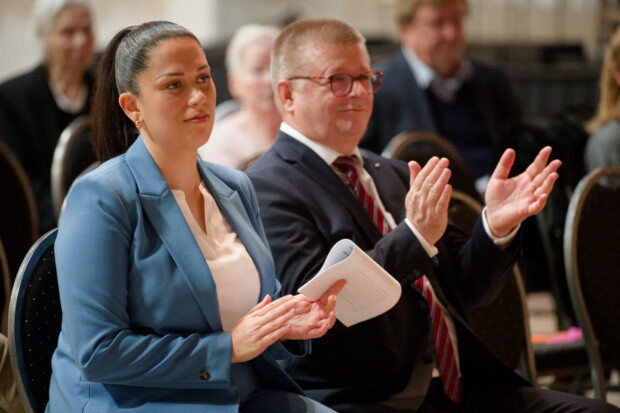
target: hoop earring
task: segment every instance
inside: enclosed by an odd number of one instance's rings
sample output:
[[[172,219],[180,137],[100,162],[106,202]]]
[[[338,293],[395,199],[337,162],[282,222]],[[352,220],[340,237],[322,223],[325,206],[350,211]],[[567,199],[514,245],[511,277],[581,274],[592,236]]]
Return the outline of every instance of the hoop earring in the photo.
[[[141,128],[143,125],[143,121],[139,120],[135,122],[135,124],[138,129],[142,129]]]

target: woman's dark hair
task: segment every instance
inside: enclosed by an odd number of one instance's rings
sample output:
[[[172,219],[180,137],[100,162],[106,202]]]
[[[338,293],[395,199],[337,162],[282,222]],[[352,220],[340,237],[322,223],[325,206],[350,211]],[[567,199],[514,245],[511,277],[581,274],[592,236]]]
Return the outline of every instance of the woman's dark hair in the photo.
[[[137,82],[138,76],[150,66],[151,53],[162,41],[175,38],[193,38],[199,43],[198,39],[189,31],[183,27],[174,23],[162,21],[154,21],[126,28],[118,32],[107,45],[100,62],[95,88],[92,110],[92,134],[93,146],[98,159],[102,162],[125,152],[138,136],[138,130],[129,118],[124,113],[118,102],[121,93],[129,92],[138,97],[139,93]]]

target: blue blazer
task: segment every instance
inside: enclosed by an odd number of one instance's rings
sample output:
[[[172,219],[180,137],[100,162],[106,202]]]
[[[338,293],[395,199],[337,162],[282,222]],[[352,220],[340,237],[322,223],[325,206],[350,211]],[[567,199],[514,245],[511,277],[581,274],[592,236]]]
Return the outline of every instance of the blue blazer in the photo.
[[[52,374],[48,412],[206,412],[238,412],[239,393],[230,380],[231,335],[222,331],[216,287],[208,266],[171,191],[142,140],[138,138],[126,153],[108,161],[76,183],[68,196],[55,247],[59,286],[63,314],[62,329],[52,361]],[[249,180],[243,173],[217,165],[198,162],[199,171],[222,212],[247,249],[258,270],[261,285],[260,300],[267,294],[277,296],[280,288],[274,273],[274,265],[259,216],[256,196]],[[276,343],[251,362],[257,373],[259,386],[301,393],[300,389],[279,366],[275,359],[291,357],[281,344]]]

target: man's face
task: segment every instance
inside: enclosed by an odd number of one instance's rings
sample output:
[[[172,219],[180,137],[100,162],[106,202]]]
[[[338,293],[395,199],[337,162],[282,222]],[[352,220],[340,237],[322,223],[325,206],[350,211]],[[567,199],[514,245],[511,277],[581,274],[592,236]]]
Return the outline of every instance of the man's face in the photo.
[[[467,6],[465,2],[460,0],[453,0],[439,5],[427,4],[420,4],[409,23],[401,25],[401,42],[415,53],[418,58],[435,70],[440,77],[451,77],[460,65],[465,46],[465,39],[463,29],[463,22],[467,12]]]
[[[372,111],[373,103],[373,94],[365,89],[358,81],[354,81],[351,92],[344,96],[337,96],[332,93],[329,80],[288,80],[291,91],[291,98],[285,110],[286,121],[306,136],[343,154],[349,154],[362,138]],[[295,74],[299,76],[313,76],[326,77],[336,74],[348,74],[356,78],[369,72],[370,66],[368,54],[362,43],[346,45],[316,44],[310,47],[310,51],[306,57],[306,72]]]

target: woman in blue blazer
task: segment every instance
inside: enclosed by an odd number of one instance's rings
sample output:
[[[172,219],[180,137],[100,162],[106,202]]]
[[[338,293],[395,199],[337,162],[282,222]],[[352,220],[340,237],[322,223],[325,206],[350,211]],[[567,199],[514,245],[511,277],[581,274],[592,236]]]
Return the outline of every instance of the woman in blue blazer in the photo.
[[[197,161],[196,150],[207,141],[213,125],[215,92],[207,60],[197,39],[184,28],[169,22],[153,22],[122,30],[112,39],[102,58],[94,103],[94,147],[104,164],[75,183],[67,199],[55,246],[63,318],[62,329],[53,359],[48,412],[186,412],[332,411],[305,397],[292,379],[279,366],[276,359],[292,356],[280,342],[322,336],[335,323],[335,296],[344,285],[341,281],[315,303],[301,296],[277,297],[280,288],[259,215],[255,193],[245,174],[217,165]],[[307,341],[290,341],[289,349],[301,354],[308,350]]]

